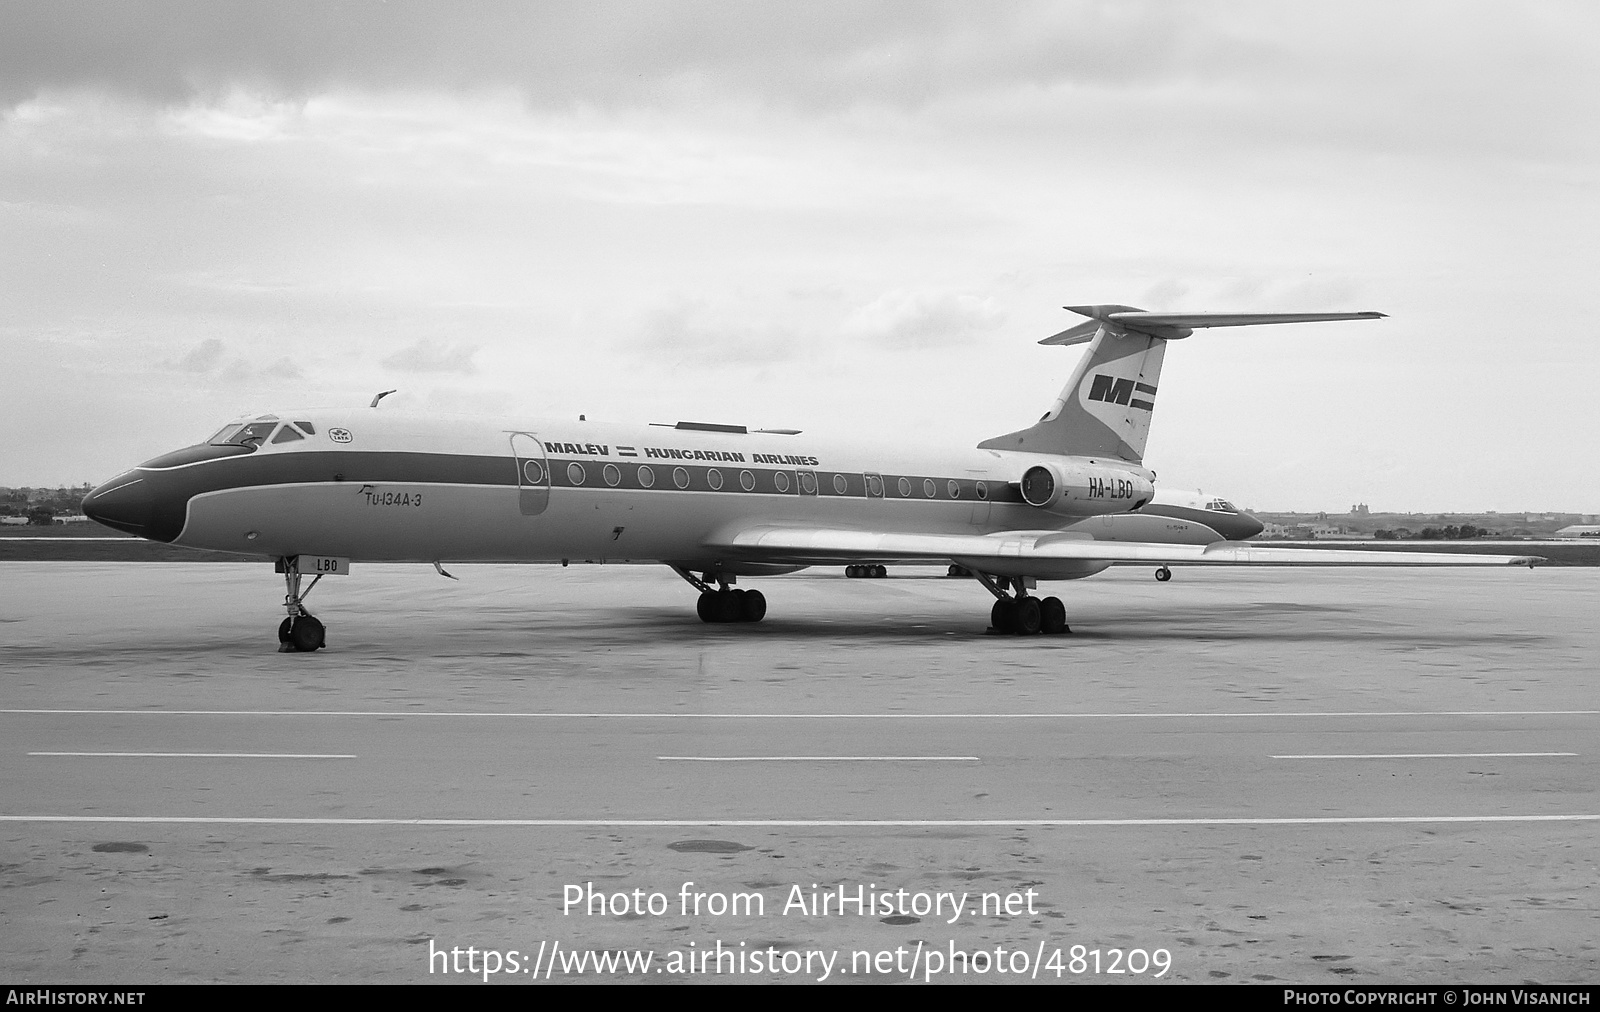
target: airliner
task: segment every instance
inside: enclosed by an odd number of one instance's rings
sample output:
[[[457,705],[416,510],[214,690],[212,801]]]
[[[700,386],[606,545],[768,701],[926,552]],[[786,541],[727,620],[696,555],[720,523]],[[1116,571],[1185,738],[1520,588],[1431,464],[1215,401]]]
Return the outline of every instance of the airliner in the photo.
[[[83,502],[84,513],[105,525],[163,543],[273,559],[287,589],[278,637],[281,651],[315,651],[325,645],[325,626],[305,609],[304,600],[324,575],[347,575],[352,562],[429,562],[440,572],[454,562],[662,563],[695,589],[699,619],[714,623],[760,622],[768,609],[762,591],[737,588],[737,578],[775,576],[815,566],[952,563],[965,569],[994,600],[988,617],[993,631],[1025,635],[1070,633],[1063,601],[1033,594],[1038,582],[1087,578],[1117,564],[1192,565],[1455,566],[1534,565],[1534,557],[1272,548],[1241,542],[1156,500],[1156,475],[1143,461],[1166,346],[1199,328],[1378,319],[1383,313],[1168,314],[1115,305],[1066,307],[1087,320],[1039,343],[1088,346],[1061,393],[1037,422],[966,449],[839,442],[808,437],[801,431],[698,421],[629,425],[580,419],[485,419],[385,411],[379,394],[366,408],[290,410],[234,419],[206,441],[151,459],[97,487]]]

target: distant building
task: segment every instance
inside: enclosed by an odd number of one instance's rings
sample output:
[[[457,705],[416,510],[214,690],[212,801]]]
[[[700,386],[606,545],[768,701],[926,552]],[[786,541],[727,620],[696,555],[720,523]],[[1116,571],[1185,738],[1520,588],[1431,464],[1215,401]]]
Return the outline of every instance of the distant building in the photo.
[[[1364,503],[1359,503],[1352,506],[1350,512],[1352,516],[1366,516],[1370,514],[1370,510],[1368,505]]]
[[[1600,539],[1600,525],[1571,525],[1555,532],[1553,536],[1560,539],[1575,538],[1593,538]]]
[[[6,516],[0,518],[0,524],[7,525],[26,525],[30,522],[28,517]]]

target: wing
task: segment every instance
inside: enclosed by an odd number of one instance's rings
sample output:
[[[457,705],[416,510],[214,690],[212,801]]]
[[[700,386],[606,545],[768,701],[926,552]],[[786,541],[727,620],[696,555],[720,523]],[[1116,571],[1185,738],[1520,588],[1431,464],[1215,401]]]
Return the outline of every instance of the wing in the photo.
[[[863,561],[913,563],[953,560],[970,568],[1007,575],[1082,575],[1116,562],[1180,565],[1420,566],[1531,566],[1545,560],[1531,556],[1270,547],[1256,544],[1226,541],[1205,545],[1097,541],[1083,534],[1052,531],[1014,531],[983,535],[927,534],[781,526],[752,526],[712,540],[706,547],[749,561],[819,565]]]

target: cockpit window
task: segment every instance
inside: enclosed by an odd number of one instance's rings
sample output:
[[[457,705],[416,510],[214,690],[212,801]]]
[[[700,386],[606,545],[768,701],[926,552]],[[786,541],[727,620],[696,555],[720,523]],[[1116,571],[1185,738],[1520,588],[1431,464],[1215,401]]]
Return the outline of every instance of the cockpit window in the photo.
[[[285,424],[279,431],[272,441],[275,444],[290,442],[297,440],[303,440],[305,437],[292,425]]]
[[[1219,499],[1215,499],[1206,503],[1206,509],[1211,511],[1231,513],[1237,513],[1238,509],[1231,502]]]
[[[315,435],[316,431],[312,424],[308,421],[295,421],[294,425],[300,429],[307,435]]]
[[[255,447],[261,445],[266,440],[278,423],[274,421],[255,421],[227,426],[207,441],[212,445],[238,445]]]

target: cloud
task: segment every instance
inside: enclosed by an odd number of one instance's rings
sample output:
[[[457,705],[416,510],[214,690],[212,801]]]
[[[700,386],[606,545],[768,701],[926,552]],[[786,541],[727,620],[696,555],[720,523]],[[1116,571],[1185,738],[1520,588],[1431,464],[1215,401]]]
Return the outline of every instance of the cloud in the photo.
[[[286,357],[280,357],[260,370],[262,376],[278,379],[297,380],[305,377],[298,363]]]
[[[700,300],[679,299],[649,311],[638,330],[637,345],[652,353],[665,353],[671,360],[708,364],[781,362],[795,357],[797,340],[791,329],[750,318],[735,320],[723,318],[735,315],[737,310],[725,304],[714,305]]]
[[[447,373],[470,374],[478,371],[472,357],[479,351],[477,346],[457,343],[446,346],[427,339],[421,339],[382,360],[382,366],[393,371],[416,373]]]
[[[211,338],[203,341],[184,355],[174,364],[177,369],[188,372],[203,373],[211,371],[220,364],[224,353],[224,348],[221,340]]]
[[[338,4],[287,0],[268,5],[237,0],[175,0],[106,4],[62,1],[44,4],[10,4],[0,18],[0,103],[10,104],[43,87],[97,87],[171,103],[240,86],[299,96],[331,88],[468,90],[514,86],[536,106],[662,99],[732,85],[740,92],[787,96],[809,104],[854,105],[864,96],[914,103],[981,79],[1112,79],[1166,68],[1182,40],[1181,23],[1160,4],[1124,4],[1109,16],[1095,3],[1017,3],[982,9],[960,2],[819,2],[801,6],[627,0],[577,5],[496,0],[446,7],[421,0]]]
[[[964,294],[894,290],[885,293],[870,303],[859,308],[846,321],[842,329],[847,337],[892,348],[928,348],[964,344],[998,327],[1006,316],[994,306],[992,300]]]

